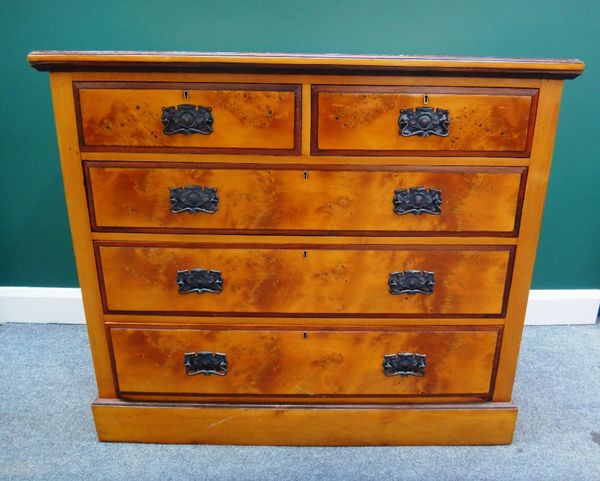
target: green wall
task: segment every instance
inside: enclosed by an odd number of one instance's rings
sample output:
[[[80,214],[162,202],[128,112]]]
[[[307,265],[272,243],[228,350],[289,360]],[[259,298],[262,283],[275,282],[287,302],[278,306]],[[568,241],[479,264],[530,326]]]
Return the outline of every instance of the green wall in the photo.
[[[537,288],[600,288],[600,225],[597,206],[600,157],[600,121],[594,117],[600,110],[600,2],[596,0],[508,0],[501,2],[474,0],[432,2],[393,0],[297,1],[282,0],[248,1],[156,1],[146,0],[94,1],[0,1],[1,102],[0,131],[0,227],[0,285],[25,286],[77,286],[76,277],[61,180],[47,75],[29,68],[25,55],[32,50],[173,50],[466,55],[581,58],[588,66],[582,78],[565,82],[563,104],[533,286]]]

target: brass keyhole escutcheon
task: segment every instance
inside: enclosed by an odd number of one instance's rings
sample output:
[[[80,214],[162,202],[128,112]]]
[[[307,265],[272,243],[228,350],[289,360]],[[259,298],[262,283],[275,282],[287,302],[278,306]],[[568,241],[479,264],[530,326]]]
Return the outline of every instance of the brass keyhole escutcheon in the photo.
[[[183,96],[184,100],[189,100],[190,94],[189,95],[189,90],[184,90],[183,92]]]
[[[428,94],[424,94],[423,97],[423,102],[426,106],[429,102],[429,96]]]

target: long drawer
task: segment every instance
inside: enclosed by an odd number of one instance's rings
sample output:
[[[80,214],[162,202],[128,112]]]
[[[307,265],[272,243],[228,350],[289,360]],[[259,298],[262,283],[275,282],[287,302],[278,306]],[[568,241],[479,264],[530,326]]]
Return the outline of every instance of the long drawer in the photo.
[[[139,151],[169,151],[246,153],[297,154],[300,146],[300,86],[291,84],[258,84],[135,82],[76,82],[74,86],[81,150]]]
[[[522,167],[366,167],[359,171],[341,167],[322,166],[305,170],[290,166],[248,168],[240,164],[229,165],[225,168],[194,164],[94,162],[85,165],[92,225],[95,230],[198,232],[245,233],[329,233],[402,235],[422,233],[456,233],[478,235],[485,233],[517,235],[526,170]]]
[[[537,89],[528,89],[412,86],[408,87],[376,86],[333,86],[315,85],[312,90],[312,154],[317,155],[403,155],[484,156],[527,157],[530,151],[537,103]]]
[[[420,396],[451,395],[488,397],[491,390],[501,332],[501,328],[494,326],[469,327],[405,328],[381,331],[365,330],[292,330],[206,329],[149,327],[141,328],[112,326],[110,332],[119,391],[122,395],[139,393],[171,394],[316,397],[321,396]]]
[[[96,242],[96,250],[104,307],[107,313],[139,313],[197,315],[203,314],[245,316],[264,315],[402,317],[502,317],[505,312],[514,248],[509,246],[312,245],[230,244],[118,243]]]

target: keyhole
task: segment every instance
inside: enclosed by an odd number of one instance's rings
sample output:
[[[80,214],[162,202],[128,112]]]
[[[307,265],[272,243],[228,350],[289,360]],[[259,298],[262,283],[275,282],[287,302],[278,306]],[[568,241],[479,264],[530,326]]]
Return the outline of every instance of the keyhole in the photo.
[[[424,94],[423,97],[423,102],[424,104],[428,104],[429,100],[429,96],[428,94]]]
[[[306,339],[308,338],[308,335],[305,331],[303,334],[303,338]]]
[[[304,251],[303,252],[303,257],[306,259],[308,256],[308,254],[306,250]]]
[[[305,180],[307,180],[309,176],[309,172],[308,171],[304,171],[303,175]]]
[[[184,90],[183,92],[183,96],[184,100],[189,100],[189,92],[188,90]]]

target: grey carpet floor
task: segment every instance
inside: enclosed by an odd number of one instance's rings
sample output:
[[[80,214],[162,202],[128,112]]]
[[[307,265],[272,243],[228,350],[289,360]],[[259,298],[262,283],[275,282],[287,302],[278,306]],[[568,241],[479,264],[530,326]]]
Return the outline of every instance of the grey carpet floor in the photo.
[[[96,394],[85,327],[70,325],[5,324],[0,326],[0,480],[91,480],[155,480],[276,481],[291,480],[419,480],[442,481],[469,480],[591,480],[600,480],[600,326],[556,327],[527,327],[525,332],[514,397],[521,410],[514,442],[511,446],[465,447],[362,447],[340,448],[160,445],[99,443],[96,439],[89,405]]]

